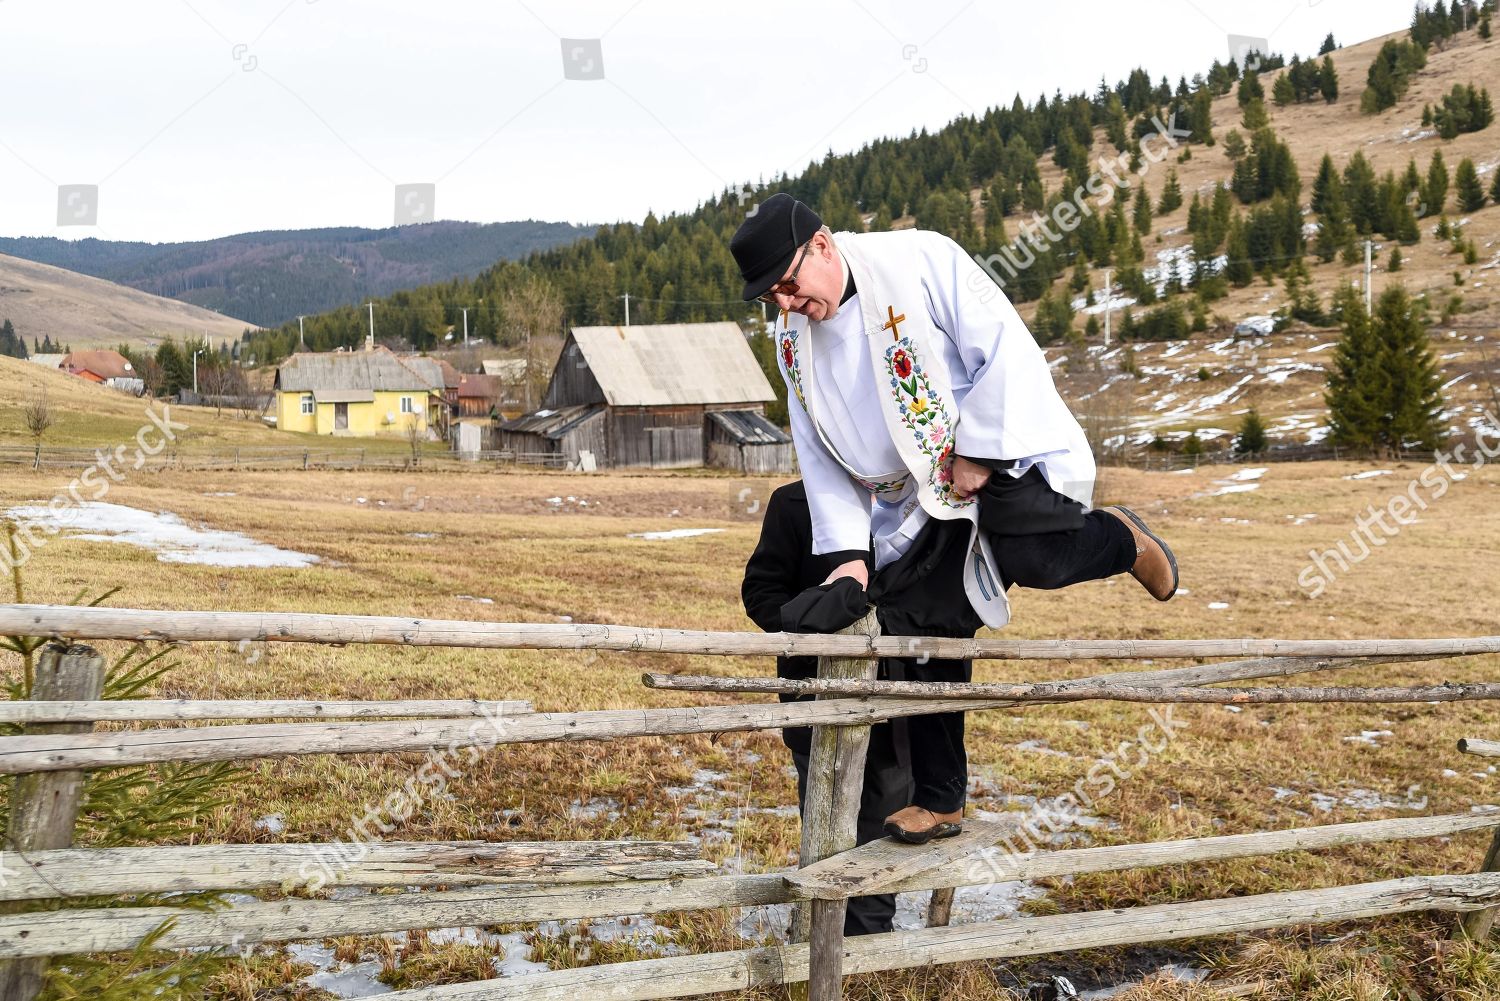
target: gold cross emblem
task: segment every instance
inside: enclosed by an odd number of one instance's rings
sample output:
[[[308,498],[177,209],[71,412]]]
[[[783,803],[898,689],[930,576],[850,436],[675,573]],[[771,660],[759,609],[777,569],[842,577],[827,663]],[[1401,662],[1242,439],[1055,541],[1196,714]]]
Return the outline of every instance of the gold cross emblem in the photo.
[[[894,314],[894,306],[888,306],[888,321],[881,325],[881,329],[891,329],[893,336],[893,341],[899,341],[899,329],[898,324],[907,320],[904,313],[898,316]]]

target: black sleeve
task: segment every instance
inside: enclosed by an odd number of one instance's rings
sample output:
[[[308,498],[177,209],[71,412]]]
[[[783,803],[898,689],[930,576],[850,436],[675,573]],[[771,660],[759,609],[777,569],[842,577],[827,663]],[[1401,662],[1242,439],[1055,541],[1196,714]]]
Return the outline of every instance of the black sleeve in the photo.
[[[993,470],[1007,470],[1015,467],[1017,460],[1008,460],[967,456],[959,456],[969,461],[984,466]]]
[[[801,590],[799,572],[804,547],[810,547],[811,540],[799,528],[786,500],[774,493],[767,503],[759,541],[747,563],[741,590],[743,603],[747,614],[763,631],[776,632],[782,629],[781,607]]]

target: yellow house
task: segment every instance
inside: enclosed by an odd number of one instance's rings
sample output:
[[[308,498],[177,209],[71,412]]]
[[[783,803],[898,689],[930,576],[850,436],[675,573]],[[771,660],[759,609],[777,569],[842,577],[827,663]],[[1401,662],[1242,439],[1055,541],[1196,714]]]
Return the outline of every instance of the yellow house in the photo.
[[[427,358],[398,356],[384,347],[360,351],[293,354],[278,368],[275,381],[277,427],[282,430],[341,436],[407,435],[413,427],[424,432],[438,419],[444,390],[443,374],[437,362]]]

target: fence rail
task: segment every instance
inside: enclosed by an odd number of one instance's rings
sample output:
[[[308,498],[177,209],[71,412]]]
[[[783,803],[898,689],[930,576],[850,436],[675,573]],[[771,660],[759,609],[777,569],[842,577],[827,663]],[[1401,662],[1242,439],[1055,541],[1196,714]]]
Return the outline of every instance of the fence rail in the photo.
[[[446,469],[471,468],[477,463],[539,466],[561,469],[569,465],[565,457],[555,453],[508,450],[490,450],[467,453],[424,449],[417,455],[394,444],[383,448],[347,447],[244,446],[225,449],[169,449],[152,456],[141,456],[139,470],[153,472],[174,470],[191,471],[233,470],[334,470],[435,468]],[[101,449],[45,445],[39,452],[32,446],[0,445],[0,464],[18,464],[40,469],[83,470],[99,464]]]
[[[933,711],[933,691],[911,691],[899,698],[869,684],[873,658],[920,655],[1046,660],[1235,657],[1241,660],[1101,675],[1032,690],[1040,702],[1078,685],[1107,697],[1148,687],[1164,702],[1190,701],[1218,682],[1500,652],[1500,637],[1356,640],[971,641],[877,635],[872,618],[848,635],[751,635],[614,626],[468,622],[390,617],[132,610],[0,604],[0,635],[209,642],[254,638],[290,642],[583,649],[724,655],[816,654],[823,691],[815,701],[562,713],[537,712],[525,701],[147,700],[138,704],[105,702],[75,676],[82,663],[102,674],[102,659],[87,647],[51,645],[44,654],[33,702],[0,705],[0,722],[24,723],[26,733],[0,738],[0,773],[15,774],[7,865],[17,873],[0,888],[0,996],[31,1001],[50,956],[133,950],[154,934],[156,948],[208,948],[463,925],[532,923],[764,904],[797,904],[800,931],[785,945],[612,964],[393,993],[406,1001],[672,998],[803,982],[812,1001],[840,998],[845,974],[1184,938],[1427,910],[1461,912],[1457,935],[1487,935],[1500,900],[1500,810],[1247,833],[1177,841],[1055,850],[995,850],[1017,837],[1017,825],[971,823],[959,840],[918,847],[879,842],[854,848],[853,825],[868,726],[878,720]],[[814,726],[812,773],[827,786],[807,799],[800,870],[752,874],[723,873],[685,844],[653,842],[376,843],[349,865],[324,866],[335,845],[206,845],[98,850],[70,848],[73,813],[52,807],[48,824],[15,825],[90,770],[126,764],[428,749],[443,744],[593,739]],[[1240,858],[1477,832],[1494,832],[1480,873],[1422,875],[1370,883],[1098,912],[990,921],[842,940],[842,916],[847,897]],[[334,901],[293,897],[206,911],[168,905],[50,910],[67,898],[215,890],[285,890],[305,883],[310,868],[331,874],[320,886],[406,886],[411,892]],[[942,711],[1015,707],[1023,686],[998,686],[984,698],[946,698]],[[1496,753],[1500,747],[1475,738],[1463,744],[1471,753]],[[306,722],[200,724],[220,720],[302,719]],[[182,725],[117,728],[137,721]],[[92,733],[96,721],[116,728]]]

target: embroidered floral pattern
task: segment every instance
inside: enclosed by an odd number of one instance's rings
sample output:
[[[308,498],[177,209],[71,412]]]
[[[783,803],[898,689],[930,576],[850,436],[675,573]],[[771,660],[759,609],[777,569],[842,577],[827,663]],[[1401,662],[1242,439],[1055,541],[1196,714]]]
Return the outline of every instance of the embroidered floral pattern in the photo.
[[[895,399],[900,420],[914,435],[917,446],[932,463],[931,479],[938,500],[947,507],[960,508],[973,504],[973,498],[961,499],[954,496],[952,466],[954,443],[954,423],[938,393],[932,388],[927,373],[921,368],[910,338],[903,338],[886,350],[885,355],[892,393]]]
[[[803,392],[797,360],[796,341],[799,332],[788,323],[783,330],[780,341],[781,357],[793,389],[799,401],[806,411],[806,402]]]

